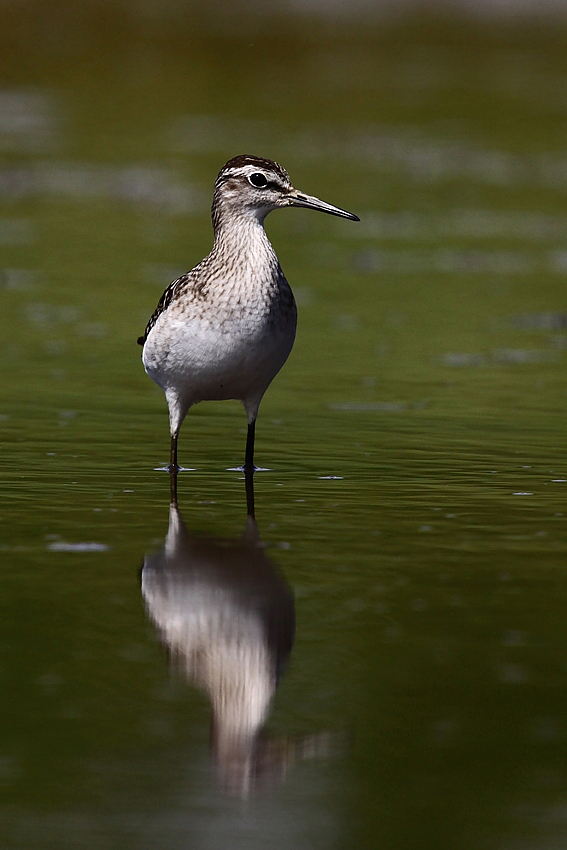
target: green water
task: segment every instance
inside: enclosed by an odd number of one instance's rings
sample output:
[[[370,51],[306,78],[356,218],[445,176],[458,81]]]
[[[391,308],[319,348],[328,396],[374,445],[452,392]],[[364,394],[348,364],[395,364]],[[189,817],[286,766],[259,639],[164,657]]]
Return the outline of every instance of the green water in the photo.
[[[382,848],[386,850],[563,847],[566,839],[567,735],[566,521],[567,179],[566,29],[423,20],[363,26],[314,18],[241,18],[223,28],[218,16],[115,5],[29,3],[0,6],[0,364],[1,368],[0,657],[0,845],[3,850],[70,850],[74,848]],[[144,374],[135,343],[167,282],[208,253],[211,237],[208,209],[214,176],[227,158],[245,151],[281,160],[299,189],[360,214],[360,225],[298,209],[271,214],[266,226],[300,306],[296,349],[261,404],[255,460],[270,471],[256,475],[256,516],[267,554],[295,594],[296,640],[263,733],[287,754],[285,775],[243,797],[223,791],[209,757],[210,702],[169,661],[142,600],[139,572],[144,556],[160,548],[168,527],[168,476],[153,470],[168,460],[168,426],[164,396]],[[246,522],[244,483],[231,468],[243,460],[246,418],[237,402],[201,405],[189,413],[180,438],[180,463],[197,469],[179,476],[179,506],[190,534],[236,542]]]

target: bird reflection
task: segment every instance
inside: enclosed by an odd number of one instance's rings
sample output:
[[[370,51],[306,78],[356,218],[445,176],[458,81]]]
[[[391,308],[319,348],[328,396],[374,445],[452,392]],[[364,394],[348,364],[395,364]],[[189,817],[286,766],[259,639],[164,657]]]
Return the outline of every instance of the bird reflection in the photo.
[[[254,514],[253,475],[246,475],[247,515],[245,531],[240,540],[203,538],[190,533],[183,520],[177,503],[176,481],[172,481],[169,527],[163,548],[158,554],[146,556],[142,571],[142,592],[149,616],[156,626],[161,640],[188,679],[207,694],[211,702],[211,753],[226,791],[244,796],[255,787],[284,774],[293,747],[286,740],[278,741],[261,734],[270,703],[293,644],[295,617],[293,593],[274,563],[267,557],[260,541]]]

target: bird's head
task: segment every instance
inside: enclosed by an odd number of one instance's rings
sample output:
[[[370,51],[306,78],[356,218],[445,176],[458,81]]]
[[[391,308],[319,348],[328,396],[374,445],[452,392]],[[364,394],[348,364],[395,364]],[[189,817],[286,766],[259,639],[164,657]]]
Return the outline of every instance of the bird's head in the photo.
[[[261,222],[268,213],[277,208],[293,206],[308,208],[356,221],[360,221],[356,215],[322,201],[315,197],[301,193],[294,188],[287,172],[282,166],[271,160],[249,155],[239,155],[228,162],[221,170],[215,182],[213,204],[213,220],[217,211],[229,208],[233,215],[251,214]]]

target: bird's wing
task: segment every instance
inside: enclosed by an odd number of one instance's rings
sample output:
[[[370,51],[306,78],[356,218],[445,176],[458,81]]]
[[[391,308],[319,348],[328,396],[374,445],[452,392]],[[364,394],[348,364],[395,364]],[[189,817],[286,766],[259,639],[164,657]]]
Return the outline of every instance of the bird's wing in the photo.
[[[197,293],[196,277],[195,273],[200,266],[197,266],[189,272],[176,279],[166,288],[159,301],[155,310],[150,318],[144,331],[144,335],[139,337],[137,341],[138,345],[144,345],[150,332],[156,323],[161,314],[167,310],[169,306],[177,300],[182,294],[186,295],[193,290]]]

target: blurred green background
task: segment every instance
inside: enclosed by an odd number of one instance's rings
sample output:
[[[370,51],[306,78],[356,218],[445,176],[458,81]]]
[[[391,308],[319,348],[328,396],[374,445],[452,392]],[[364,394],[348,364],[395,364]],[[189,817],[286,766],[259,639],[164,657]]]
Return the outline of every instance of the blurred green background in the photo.
[[[92,848],[331,848],[551,850],[565,845],[567,830],[567,684],[565,460],[567,313],[567,22],[564,5],[402,5],[367,3],[9,2],[0,2],[0,428],[1,441],[0,581],[0,846],[6,850]],[[167,283],[205,256],[211,245],[209,210],[213,182],[226,159],[243,152],[281,161],[297,188],[359,214],[360,225],[298,209],[270,215],[266,227],[300,306],[296,348],[262,403],[257,432],[257,462],[271,471],[255,476],[259,530],[296,596],[297,640],[268,723],[269,734],[293,742],[324,734],[341,743],[311,759],[296,758],[284,781],[241,800],[226,796],[215,781],[208,757],[209,702],[171,670],[143,606],[137,573],[144,554],[158,547],[167,530],[168,480],[154,469],[168,460],[166,401],[142,370],[136,341]],[[180,437],[180,462],[197,470],[180,476],[180,508],[191,532],[237,539],[245,524],[244,490],[234,466],[243,459],[246,420],[238,403],[202,404],[189,413]]]

